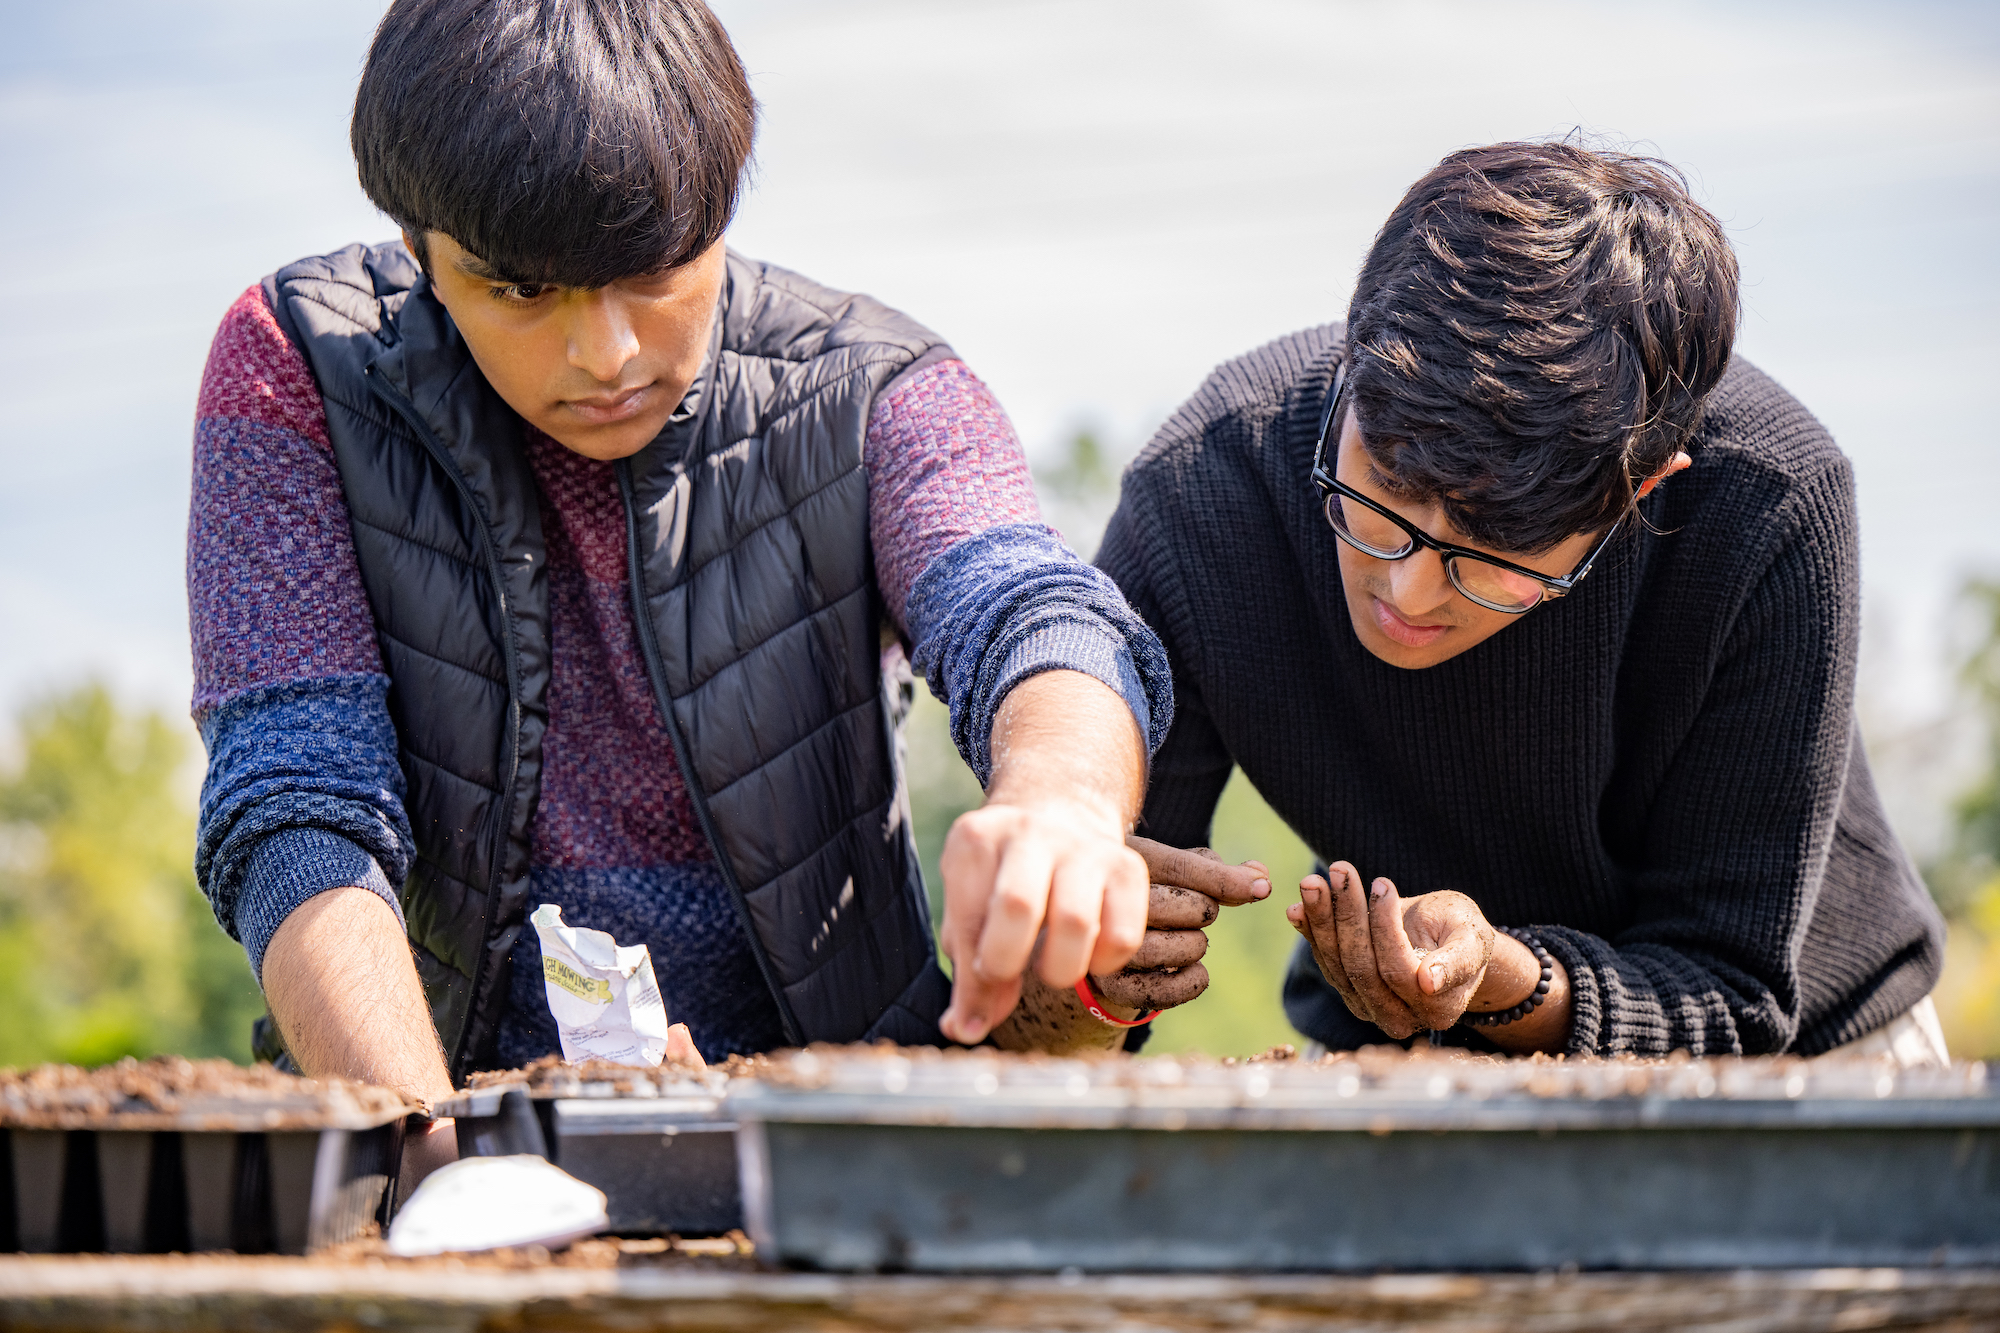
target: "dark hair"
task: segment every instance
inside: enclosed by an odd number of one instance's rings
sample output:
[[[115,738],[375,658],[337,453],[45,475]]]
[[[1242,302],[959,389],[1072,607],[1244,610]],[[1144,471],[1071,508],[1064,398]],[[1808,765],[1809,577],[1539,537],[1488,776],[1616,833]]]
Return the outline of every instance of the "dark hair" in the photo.
[[[756,105],[727,33],[700,0],[395,0],[376,31],[356,98],[350,136],[363,189],[374,203],[421,243],[427,229],[444,233],[511,280],[591,287],[688,262],[720,238],[734,210],[754,134]]]
[[[1502,143],[1450,154],[1410,189],[1383,226],[1362,268],[1349,314],[1350,394],[1372,461],[1390,480],[1419,498],[1439,500],[1460,532],[1496,550],[1538,553],[1583,532],[1602,531],[1630,508],[1637,484],[1659,471],[1690,438],[1730,356],[1738,313],[1738,267],[1719,221],[1690,197],[1684,176],[1662,161],[1561,143]]]

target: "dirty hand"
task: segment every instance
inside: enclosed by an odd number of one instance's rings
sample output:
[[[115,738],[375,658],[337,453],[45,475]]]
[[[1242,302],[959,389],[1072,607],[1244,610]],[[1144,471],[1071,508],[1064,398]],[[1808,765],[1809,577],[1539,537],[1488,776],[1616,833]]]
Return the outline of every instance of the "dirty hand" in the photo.
[[[1366,888],[1352,864],[1337,862],[1326,879],[1313,874],[1300,882],[1301,902],[1287,908],[1287,918],[1308,942],[1325,979],[1338,991],[1351,1012],[1400,1041],[1423,1029],[1445,1029],[1457,1022],[1480,989],[1494,952],[1495,932],[1474,901],[1460,892],[1440,891],[1402,899],[1391,881],[1380,877]]]
[[[1125,843],[1144,858],[1151,883],[1145,935],[1138,950],[1120,972],[1091,975],[1092,985],[1105,1000],[1133,1010],[1161,1010],[1185,1004],[1203,994],[1209,983],[1209,974],[1200,961],[1208,947],[1204,928],[1214,922],[1222,906],[1261,900],[1270,895],[1269,872],[1259,861],[1230,865],[1208,848],[1178,849],[1144,838],[1129,835]]]
[[[948,834],[941,859],[946,905],[940,944],[954,965],[953,999],[939,1026],[951,1040],[967,1044],[979,1042],[1013,1011],[1022,996],[1022,975],[1031,962],[1042,982],[1054,991],[1069,991],[1086,972],[1111,973],[1123,967],[1143,943],[1148,912],[1145,862],[1125,845],[1117,812],[1075,800],[1058,805],[993,803],[960,817]]]
[[[1089,980],[1104,1011],[1128,1022],[1146,1010],[1161,1010],[1187,1003],[1204,992],[1210,978],[1200,962],[1208,943],[1202,928],[1214,921],[1222,905],[1250,901],[1269,894],[1268,873],[1256,862],[1230,867],[1207,849],[1181,851],[1145,839],[1127,837],[1126,844],[1144,858],[1151,880],[1144,935],[1126,966],[1113,972],[1092,972]],[[1119,1049],[1125,1044],[1126,1028],[1106,1024],[1087,1010],[1072,987],[1052,987],[1042,979],[1039,950],[1026,974],[1018,1007],[993,1029],[993,1041],[1003,1049],[1068,1054]]]

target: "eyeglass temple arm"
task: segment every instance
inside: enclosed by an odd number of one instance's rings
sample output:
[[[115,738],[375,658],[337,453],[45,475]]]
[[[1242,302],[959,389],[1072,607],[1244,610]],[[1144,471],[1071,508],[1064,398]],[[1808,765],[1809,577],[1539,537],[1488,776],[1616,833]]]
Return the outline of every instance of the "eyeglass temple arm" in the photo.
[[[1335,374],[1326,403],[1322,410],[1313,460],[1314,472],[1325,470],[1324,461],[1325,448],[1334,413],[1340,399],[1347,368],[1345,355]]]

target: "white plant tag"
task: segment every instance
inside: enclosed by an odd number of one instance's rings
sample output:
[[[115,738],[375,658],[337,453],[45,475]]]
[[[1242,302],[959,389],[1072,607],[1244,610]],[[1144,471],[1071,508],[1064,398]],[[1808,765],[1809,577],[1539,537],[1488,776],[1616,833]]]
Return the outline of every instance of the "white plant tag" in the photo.
[[[565,1063],[594,1059],[633,1066],[658,1067],[667,1049],[669,1022],[646,945],[620,946],[608,932],[563,925],[560,907],[544,903],[529,918],[539,934],[548,1004],[558,1027]]]
[[[464,1158],[428,1175],[397,1213],[387,1237],[389,1251],[402,1257],[540,1244],[553,1249],[608,1227],[607,1195],[534,1155]]]

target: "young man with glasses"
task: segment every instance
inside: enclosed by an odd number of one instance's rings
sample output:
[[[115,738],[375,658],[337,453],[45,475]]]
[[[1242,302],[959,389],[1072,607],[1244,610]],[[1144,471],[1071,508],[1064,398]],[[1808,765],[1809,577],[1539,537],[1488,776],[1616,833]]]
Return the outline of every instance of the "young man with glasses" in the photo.
[[[1859,603],[1852,471],[1821,425],[1766,376],[1731,355],[1738,305],[1736,262],[1720,226],[1664,163],[1561,144],[1511,143],[1453,153],[1412,187],[1371,247],[1346,322],[1303,331],[1221,367],[1131,468],[1099,560],[1165,642],[1174,665],[1177,717],[1155,762],[1141,831],[1172,845],[1199,844],[1234,765],[1327,862],[1287,914],[1303,938],[1284,988],[1289,1017],[1330,1049],[1417,1035],[1514,1051],[1820,1053],[1866,1039],[1914,1061],[1944,1056],[1928,995],[1940,968],[1943,924],[1883,815],[1854,725],[1853,690]]]

